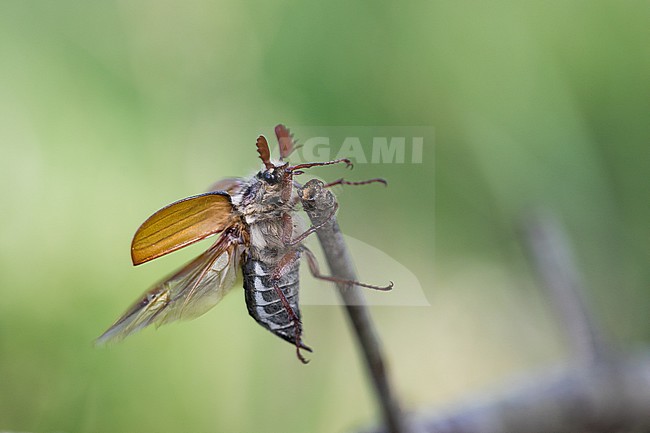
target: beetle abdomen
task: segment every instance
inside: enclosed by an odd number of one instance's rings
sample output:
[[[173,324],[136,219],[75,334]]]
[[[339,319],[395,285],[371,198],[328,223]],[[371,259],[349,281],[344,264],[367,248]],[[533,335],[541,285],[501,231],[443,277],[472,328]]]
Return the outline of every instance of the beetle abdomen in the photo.
[[[295,323],[295,318],[301,319],[298,300],[299,296],[299,260],[295,261],[290,267],[278,280],[278,285],[292,310],[293,314],[288,311],[273,285],[271,275],[274,269],[261,261],[245,257],[242,266],[245,297],[249,314],[261,325],[278,336],[291,343],[296,344],[296,336],[301,346],[305,348],[300,339],[300,325]]]

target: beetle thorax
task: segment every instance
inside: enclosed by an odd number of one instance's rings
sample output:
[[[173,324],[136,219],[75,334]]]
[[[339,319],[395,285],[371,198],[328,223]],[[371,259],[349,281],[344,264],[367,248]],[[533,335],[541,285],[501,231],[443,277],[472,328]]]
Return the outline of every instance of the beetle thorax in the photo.
[[[290,228],[292,237],[299,220],[295,214],[295,207],[298,200],[297,194],[290,184],[288,187],[290,194],[287,194],[287,185],[280,184],[270,185],[256,175],[242,189],[240,194],[233,197],[233,204],[248,226],[250,238],[249,249],[251,256],[260,260],[273,261],[287,251],[284,233],[286,229],[284,219],[287,214],[295,221]],[[290,200],[283,199],[288,195]]]

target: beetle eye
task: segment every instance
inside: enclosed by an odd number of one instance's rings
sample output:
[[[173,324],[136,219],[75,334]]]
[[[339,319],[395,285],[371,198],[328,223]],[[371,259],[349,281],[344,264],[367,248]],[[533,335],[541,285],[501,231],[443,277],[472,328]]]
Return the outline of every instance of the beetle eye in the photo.
[[[279,180],[277,173],[267,170],[262,173],[262,179],[266,182],[271,185],[277,184]]]

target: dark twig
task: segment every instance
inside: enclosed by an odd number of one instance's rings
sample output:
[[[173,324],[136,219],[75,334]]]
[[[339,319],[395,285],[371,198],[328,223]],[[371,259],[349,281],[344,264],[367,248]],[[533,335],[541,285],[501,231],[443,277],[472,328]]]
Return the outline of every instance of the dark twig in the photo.
[[[585,291],[580,273],[576,267],[567,238],[557,220],[546,213],[537,213],[528,218],[524,223],[523,238],[536,271],[543,283],[560,322],[561,327],[565,331],[568,347],[572,350],[575,359],[584,363],[593,363],[603,360],[609,355],[610,349],[605,342],[602,332],[597,326],[584,300]]]
[[[406,429],[399,404],[393,392],[388,376],[380,341],[365,303],[364,296],[358,288],[343,284],[337,284],[340,295],[346,307],[349,319],[352,325],[361,348],[380,404],[383,417],[388,433],[405,433]],[[335,218],[331,220],[318,230],[317,234],[332,275],[346,280],[357,280],[357,276],[350,256]],[[320,226],[329,216],[336,203],[335,196],[328,190],[324,189],[322,182],[312,179],[300,191],[303,207],[314,226]]]

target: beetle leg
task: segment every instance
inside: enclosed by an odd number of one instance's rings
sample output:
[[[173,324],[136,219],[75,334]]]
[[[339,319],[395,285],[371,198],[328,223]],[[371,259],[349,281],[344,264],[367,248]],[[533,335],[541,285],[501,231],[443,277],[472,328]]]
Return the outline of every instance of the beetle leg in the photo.
[[[342,178],[338,179],[338,180],[328,183],[323,186],[326,188],[331,187],[337,185],[354,185],[352,186],[364,185],[377,182],[377,183],[381,183],[387,186],[387,180],[380,178],[375,178],[363,181],[347,181]]]
[[[324,226],[331,221],[334,217],[338,208],[338,203],[335,202],[331,214],[321,223],[315,226],[310,226],[306,231],[299,235],[294,239],[286,244],[290,246],[295,246],[302,242],[306,238],[311,234],[315,233],[316,231]]]
[[[291,238],[293,231],[293,221],[292,217],[290,213],[283,213],[282,216],[282,242],[286,245],[291,245]]]
[[[313,350],[302,343],[301,337],[302,335],[302,324],[300,319],[291,306],[289,302],[279,286],[279,280],[289,267],[299,259],[299,250],[291,250],[282,257],[278,263],[278,265],[273,272],[270,277],[273,284],[273,287],[286,311],[294,324],[294,341],[296,348],[296,354],[298,358],[303,364],[307,364],[310,361],[301,354],[300,349],[304,349],[310,352]]]
[[[332,276],[326,276],[321,274],[317,260],[312,251],[303,245],[301,248],[306,255],[310,271],[315,278],[337,283],[341,284],[354,285],[381,291],[390,291],[394,285],[392,281],[386,286],[382,286],[372,285],[353,280],[345,279]]]
[[[305,163],[292,166],[287,168],[287,170],[296,174],[302,174],[304,169],[323,166],[336,164],[341,163],[345,163],[347,168],[352,169],[353,165],[350,160],[346,158],[341,158],[343,159],[338,159],[330,161],[324,162]],[[296,172],[300,170],[300,173]]]

